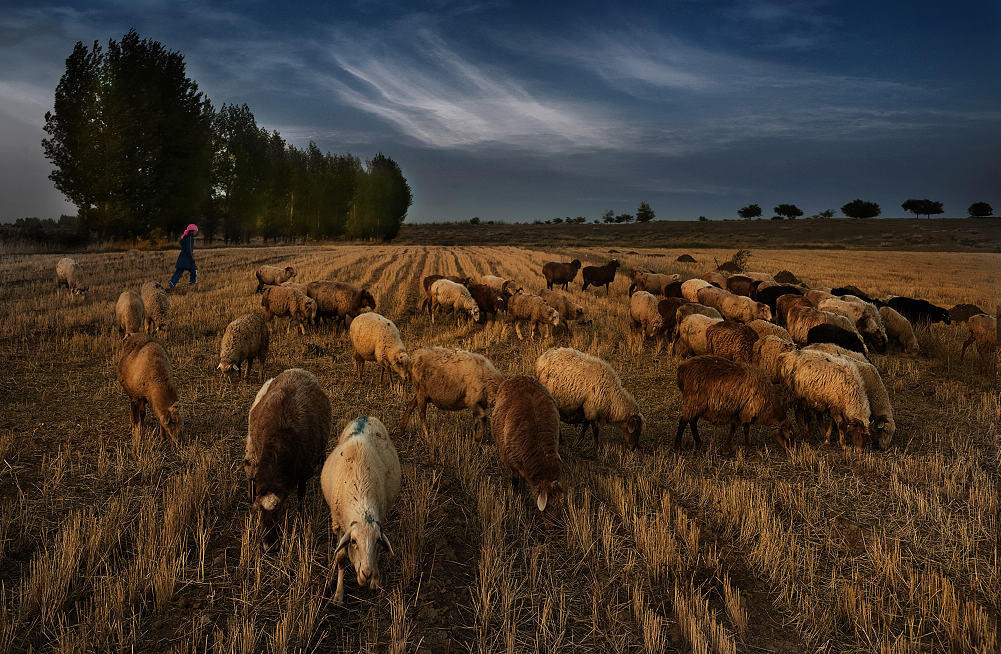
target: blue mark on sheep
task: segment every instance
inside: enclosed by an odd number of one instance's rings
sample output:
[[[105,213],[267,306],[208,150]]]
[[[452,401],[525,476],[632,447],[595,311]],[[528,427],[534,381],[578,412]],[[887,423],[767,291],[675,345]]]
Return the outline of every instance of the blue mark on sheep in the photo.
[[[368,416],[364,416],[356,419],[353,426],[352,435],[357,435],[362,434],[366,426],[368,420]]]

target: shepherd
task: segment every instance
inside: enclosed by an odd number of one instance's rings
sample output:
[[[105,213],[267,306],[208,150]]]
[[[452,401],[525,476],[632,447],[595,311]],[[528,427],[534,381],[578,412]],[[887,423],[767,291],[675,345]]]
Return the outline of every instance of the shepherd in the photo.
[[[173,289],[181,277],[184,271],[187,270],[189,274],[189,288],[196,285],[197,268],[193,256],[193,245],[194,235],[198,233],[198,227],[194,224],[189,224],[180,238],[180,251],[175,266],[175,271],[169,282],[169,288]]]

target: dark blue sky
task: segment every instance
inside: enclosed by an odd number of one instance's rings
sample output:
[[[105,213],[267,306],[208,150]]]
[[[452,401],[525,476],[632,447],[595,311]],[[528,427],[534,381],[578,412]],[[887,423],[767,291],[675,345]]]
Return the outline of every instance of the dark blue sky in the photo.
[[[415,192],[409,220],[544,218],[563,215],[596,217],[606,209],[633,212],[640,201],[649,201],[661,219],[730,218],[741,205],[796,203],[809,214],[861,197],[881,203],[884,215],[901,216],[900,202],[913,196],[944,200],[947,215],[961,215],[972,201],[986,200],[1001,208],[1001,7],[997,0],[960,2],[680,1],[653,3],[358,2],[294,4],[259,1],[211,5],[163,0],[50,4],[7,2],[0,18],[0,219],[71,211],[47,178],[50,167],[40,152],[43,118],[74,42],[119,38],[131,27],[185,55],[189,72],[214,103],[248,103],[262,126],[278,130],[292,143],[369,157],[381,150],[399,161]]]

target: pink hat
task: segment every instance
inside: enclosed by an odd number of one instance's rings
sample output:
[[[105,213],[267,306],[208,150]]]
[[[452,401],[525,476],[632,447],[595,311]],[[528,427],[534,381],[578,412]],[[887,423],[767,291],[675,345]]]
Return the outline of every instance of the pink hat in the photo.
[[[197,225],[193,224],[189,224],[186,229],[184,233],[182,234],[182,238],[191,232],[195,232],[199,231]]]

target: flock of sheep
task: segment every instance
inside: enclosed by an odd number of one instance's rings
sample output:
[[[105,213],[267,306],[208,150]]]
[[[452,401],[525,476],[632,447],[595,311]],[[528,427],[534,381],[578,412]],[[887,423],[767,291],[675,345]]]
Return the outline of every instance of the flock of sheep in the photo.
[[[810,432],[811,423],[828,421],[826,438],[887,448],[896,426],[888,394],[868,352],[896,347],[913,354],[919,348],[911,323],[965,321],[971,333],[962,350],[975,342],[982,356],[996,349],[997,321],[971,304],[946,310],[921,300],[899,296],[876,301],[855,287],[811,289],[790,273],[709,274],[684,281],[678,276],[635,270],[629,273],[629,327],[683,359],[676,372],[682,403],[674,446],[678,447],[687,428],[699,445],[698,420],[730,426],[728,445],[739,426],[747,448],[752,423],[771,428],[784,449]],[[414,409],[427,435],[427,404],[446,411],[471,410],[477,440],[490,431],[500,459],[517,486],[524,480],[540,512],[554,511],[561,494],[560,421],[581,425],[581,440],[590,426],[597,446],[600,424],[616,426],[630,449],[637,448],[645,423],[639,407],[609,362],[568,347],[549,348],[536,360],[535,375],[504,378],[484,355],[440,346],[408,350],[395,323],[378,313],[370,291],[336,280],[296,283],[294,267],[261,266],[256,272],[262,309],[233,319],[222,336],[218,369],[230,378],[247,377],[255,360],[262,381],[270,340],[270,318],[283,315],[300,328],[326,320],[345,323],[359,381],[368,360],[380,367],[380,382],[393,373],[412,386],[414,392],[401,421],[400,435],[406,433]],[[400,460],[385,425],[375,416],[361,416],[344,429],[333,452],[324,455],[332,423],[330,400],[312,373],[295,367],[265,381],[251,406],[244,464],[252,506],[269,534],[294,486],[301,501],[307,481],[318,473],[337,541],[334,557],[338,576],[335,602],[343,603],[343,573],[349,559],[361,587],[379,587],[379,550],[393,550],[383,525],[400,490]],[[583,318],[583,309],[562,292],[581,273],[583,288],[605,286],[608,295],[619,263],[583,267],[579,260],[547,263],[541,269],[547,288],[533,295],[513,280],[433,275],[423,278],[421,311],[451,312],[477,322],[504,314],[522,339],[521,324],[552,330]],[[160,429],[176,441],[182,434],[184,421],[165,348],[152,334],[170,329],[168,297],[161,285],[150,281],[136,292],[124,290],[115,306],[115,320],[124,339],[117,379],[130,399],[132,430],[139,432],[148,406]],[[82,268],[69,258],[57,265],[58,282],[77,294],[86,291]],[[797,431],[787,415],[795,414]]]

